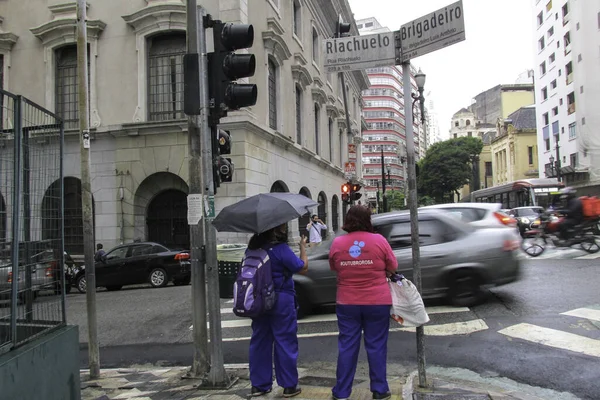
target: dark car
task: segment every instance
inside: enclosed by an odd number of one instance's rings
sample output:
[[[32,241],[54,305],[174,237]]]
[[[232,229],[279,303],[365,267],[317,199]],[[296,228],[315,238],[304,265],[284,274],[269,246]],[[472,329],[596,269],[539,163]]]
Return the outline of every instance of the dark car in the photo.
[[[422,274],[423,298],[447,298],[450,303],[456,306],[472,306],[486,299],[482,287],[503,285],[517,280],[520,274],[520,262],[517,256],[519,249],[519,238],[514,230],[501,227],[497,228],[474,227],[455,218],[440,210],[421,208],[418,215]],[[293,275],[299,306],[299,315],[306,315],[314,306],[336,304],[336,274],[330,270],[328,257],[332,239],[310,249],[308,270],[306,275]],[[408,212],[398,212],[378,215],[372,217],[374,229],[388,240],[398,261],[398,271],[411,280],[413,274],[410,217]]]
[[[520,233],[522,237],[526,231],[530,229],[532,224],[544,211],[543,207],[537,206],[531,206],[527,207],[518,207],[514,208],[509,211],[509,215],[513,216],[517,221],[517,226]]]
[[[186,285],[190,283],[191,274],[189,250],[182,250],[170,249],[160,244],[151,242],[136,242],[115,247],[106,253],[101,260],[95,263],[96,287],[104,287],[108,290],[119,290],[126,285],[149,283],[153,287],[164,287],[171,281],[176,285]],[[75,279],[75,284],[80,293],[85,293],[87,286],[85,278],[85,269],[81,268]]]

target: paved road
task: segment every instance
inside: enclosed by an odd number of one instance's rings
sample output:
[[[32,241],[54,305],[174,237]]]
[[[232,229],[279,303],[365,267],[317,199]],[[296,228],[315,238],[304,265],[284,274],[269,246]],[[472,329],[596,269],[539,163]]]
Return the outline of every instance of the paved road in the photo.
[[[524,276],[521,281],[491,290],[488,303],[472,308],[451,308],[441,304],[429,304],[431,321],[426,328],[428,336],[426,342],[428,364],[471,369],[483,374],[504,376],[527,384],[571,392],[584,399],[597,399],[600,389],[600,301],[597,293],[600,282],[600,261],[591,259],[569,260],[544,259],[524,261]],[[104,367],[148,363],[168,365],[189,365],[191,352],[190,287],[169,287],[161,289],[137,288],[113,292],[98,292],[98,313],[99,337],[102,349],[101,360]],[[299,323],[301,362],[336,361],[336,322],[331,309],[324,309],[318,314]],[[237,318],[229,312],[230,304],[223,300],[222,308],[225,363],[247,363],[248,338],[251,331],[246,320]],[[406,364],[411,369],[416,361],[414,334],[396,329],[390,335],[389,362]],[[80,325],[82,343],[87,342],[84,295],[74,294],[68,296],[68,322]],[[86,366],[86,346],[82,345],[82,366]]]

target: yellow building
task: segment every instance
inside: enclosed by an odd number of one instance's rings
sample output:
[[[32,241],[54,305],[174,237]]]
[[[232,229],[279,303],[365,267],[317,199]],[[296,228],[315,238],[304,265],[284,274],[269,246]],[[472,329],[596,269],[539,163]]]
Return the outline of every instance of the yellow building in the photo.
[[[535,106],[520,107],[521,108],[509,115],[506,119],[498,121],[496,137],[491,141],[490,149],[492,165],[493,186],[525,178],[535,178],[539,177],[538,161],[536,123]]]

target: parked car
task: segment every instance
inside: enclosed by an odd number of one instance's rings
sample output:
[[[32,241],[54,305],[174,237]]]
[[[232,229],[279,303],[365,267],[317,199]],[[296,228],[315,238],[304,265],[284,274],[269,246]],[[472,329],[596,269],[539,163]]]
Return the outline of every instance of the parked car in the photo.
[[[457,220],[446,213],[439,210],[420,208],[419,213],[419,234],[421,247],[422,293],[423,298],[447,298],[451,304],[458,306],[471,306],[479,303],[485,299],[483,288],[489,286],[499,286],[517,280],[520,274],[520,260],[516,257],[519,250],[519,241],[514,230],[499,228],[476,228],[468,224]],[[304,275],[294,275],[300,315],[306,315],[316,306],[335,304],[336,298],[336,274],[330,270],[328,258],[331,239],[310,250],[308,272]],[[398,260],[398,271],[411,280],[413,275],[410,216],[408,212],[396,212],[372,216],[374,228],[388,240]]]
[[[507,227],[514,228],[518,225],[516,220],[503,211],[502,204],[498,203],[450,203],[446,204],[440,204],[422,207],[422,209],[436,209],[449,212],[464,222],[466,222],[476,227]]]
[[[186,285],[190,283],[191,273],[189,251],[185,250],[170,249],[160,244],[151,242],[136,242],[118,246],[110,250],[103,256],[101,261],[95,262],[96,287],[104,287],[108,290],[119,290],[126,285],[148,283],[153,287],[164,287],[171,281],[176,285]],[[77,273],[75,280],[75,286],[82,293],[86,292],[87,286],[84,266]]]
[[[52,249],[44,249],[31,256],[29,263],[20,265],[19,270],[19,292],[24,293],[26,282],[26,275],[28,268],[31,275],[31,287],[35,299],[40,291],[48,290],[58,294],[61,290],[62,278],[58,264],[58,252]],[[0,299],[8,299],[11,293],[13,273],[12,272],[12,263],[10,259],[4,259],[0,261]],[[75,263],[68,253],[64,252],[64,258],[65,284],[65,292],[69,293],[72,286],[73,270]],[[22,301],[24,294],[20,294]]]
[[[527,230],[531,229],[536,220],[538,220],[540,216],[544,211],[544,208],[539,206],[531,206],[527,207],[518,207],[514,208],[509,211],[509,215],[513,217],[517,220],[517,225],[520,235],[523,236]]]

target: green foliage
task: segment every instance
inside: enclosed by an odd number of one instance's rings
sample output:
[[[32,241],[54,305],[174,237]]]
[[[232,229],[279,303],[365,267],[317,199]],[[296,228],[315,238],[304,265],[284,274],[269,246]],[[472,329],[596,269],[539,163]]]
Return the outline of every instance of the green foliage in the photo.
[[[405,196],[403,191],[391,190],[386,191],[388,209],[392,211],[397,210],[405,209]]]
[[[473,157],[479,155],[483,147],[483,143],[479,138],[469,137],[462,137],[433,144],[428,150],[425,157],[419,161],[420,172],[418,180],[419,193],[431,197],[437,202],[442,203],[455,192],[470,181],[472,178],[472,163]]]

